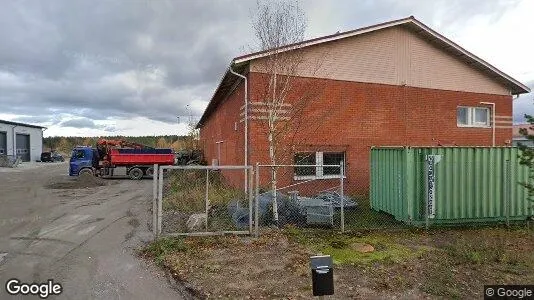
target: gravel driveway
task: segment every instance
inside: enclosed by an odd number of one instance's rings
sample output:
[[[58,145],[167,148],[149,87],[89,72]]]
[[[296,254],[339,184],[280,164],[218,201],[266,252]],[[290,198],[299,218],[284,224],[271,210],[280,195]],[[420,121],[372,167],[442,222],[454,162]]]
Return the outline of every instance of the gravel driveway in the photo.
[[[16,278],[26,283],[46,282],[49,278],[62,285],[64,291],[55,299],[182,299],[181,288],[157,268],[136,257],[134,251],[151,238],[151,215],[149,211],[152,191],[151,180],[132,181],[128,180],[108,180],[104,183],[95,180],[96,184],[76,186],[67,175],[68,163],[57,163],[8,170],[4,168],[0,174],[0,299],[22,299],[21,296],[8,296],[4,284],[11,278]]]

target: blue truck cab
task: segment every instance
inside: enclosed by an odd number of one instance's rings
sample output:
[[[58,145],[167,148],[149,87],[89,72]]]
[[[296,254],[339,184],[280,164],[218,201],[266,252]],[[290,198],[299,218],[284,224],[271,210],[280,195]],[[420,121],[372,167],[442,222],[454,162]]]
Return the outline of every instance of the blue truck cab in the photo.
[[[78,146],[73,149],[69,165],[69,176],[78,176],[81,172],[85,172],[93,174],[95,170],[98,166],[99,157],[97,149],[91,147],[83,146]]]

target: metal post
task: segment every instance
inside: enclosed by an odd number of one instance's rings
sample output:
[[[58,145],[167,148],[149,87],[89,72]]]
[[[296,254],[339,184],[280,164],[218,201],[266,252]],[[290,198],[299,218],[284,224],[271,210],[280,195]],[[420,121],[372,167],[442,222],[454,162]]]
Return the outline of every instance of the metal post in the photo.
[[[249,180],[248,182],[249,186],[248,190],[248,194],[245,194],[248,196],[249,216],[249,230],[251,237],[253,234],[253,222],[252,218],[253,210],[252,205],[253,207],[253,180],[254,172],[250,166],[250,169],[250,171],[248,165],[247,168],[249,175]]]
[[[344,208],[344,171],[343,162],[341,162],[340,165],[340,186],[341,206],[341,221],[340,219],[341,225],[341,232],[344,233],[345,231],[345,227]]]
[[[511,165],[509,160],[506,160],[505,163],[505,179],[504,177],[505,183],[505,198],[504,196],[505,202],[505,208],[506,224],[508,228],[510,226],[510,222],[509,218],[510,214],[510,202],[511,197],[510,180],[511,175],[510,168]]]
[[[159,173],[158,176],[158,205],[157,212],[158,210],[157,225],[157,235],[158,237],[161,233],[162,229],[162,207],[163,187],[163,166],[162,168],[158,168]]]
[[[209,201],[209,169],[206,169],[206,179],[205,198],[205,212],[206,216],[205,221],[205,226],[207,232],[208,230],[208,219]]]
[[[152,226],[152,230],[154,234],[154,238],[155,238],[157,234],[158,212],[158,208],[157,204],[158,198],[158,165],[154,163],[153,170],[154,168],[153,177],[153,188],[152,211],[153,219]]]
[[[429,162],[426,158],[425,160],[425,227],[428,231],[429,227],[429,204],[428,191],[429,193],[428,184],[428,176],[429,166]]]
[[[255,219],[254,221],[255,229],[255,237],[259,237],[259,229],[258,231],[259,225],[259,188],[260,182],[259,167],[259,163],[256,163],[256,167],[255,174],[256,178],[255,199],[255,211],[254,215]]]

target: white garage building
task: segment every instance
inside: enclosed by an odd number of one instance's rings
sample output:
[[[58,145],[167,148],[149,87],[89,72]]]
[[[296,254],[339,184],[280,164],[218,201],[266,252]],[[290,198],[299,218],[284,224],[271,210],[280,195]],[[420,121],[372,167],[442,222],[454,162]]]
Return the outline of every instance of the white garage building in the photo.
[[[15,122],[0,120],[0,155],[19,156],[21,157],[22,161],[33,161],[40,160],[40,156],[42,152],[43,144],[43,130],[45,127]]]

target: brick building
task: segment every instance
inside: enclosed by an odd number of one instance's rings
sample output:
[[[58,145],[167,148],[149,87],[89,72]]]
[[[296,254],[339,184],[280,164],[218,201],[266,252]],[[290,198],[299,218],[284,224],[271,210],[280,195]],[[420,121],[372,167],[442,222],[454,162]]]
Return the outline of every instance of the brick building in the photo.
[[[402,19],[310,40],[276,50],[291,53],[298,51],[304,62],[292,76],[293,84],[281,118],[287,117],[291,134],[286,135],[279,144],[278,163],[321,164],[334,164],[342,160],[346,167],[346,185],[350,192],[366,192],[369,182],[369,149],[374,146],[492,146],[512,145],[512,100],[514,95],[530,92],[526,86],[431,29],[413,17]],[[198,125],[202,145],[208,162],[217,162],[222,165],[244,165],[244,103],[245,81],[230,72],[230,67],[224,75]],[[248,164],[270,163],[265,122],[267,105],[262,98],[268,78],[264,70],[271,52],[264,51],[235,58],[230,65],[233,70],[247,77],[249,106],[248,115]],[[322,182],[326,183],[340,171],[318,168],[303,175],[297,170],[280,178],[283,184],[316,177],[314,184],[319,189]],[[312,99],[297,109],[299,99],[311,90],[314,95]],[[228,179],[237,185],[244,180],[241,174]],[[298,110],[298,118],[288,116]]]

